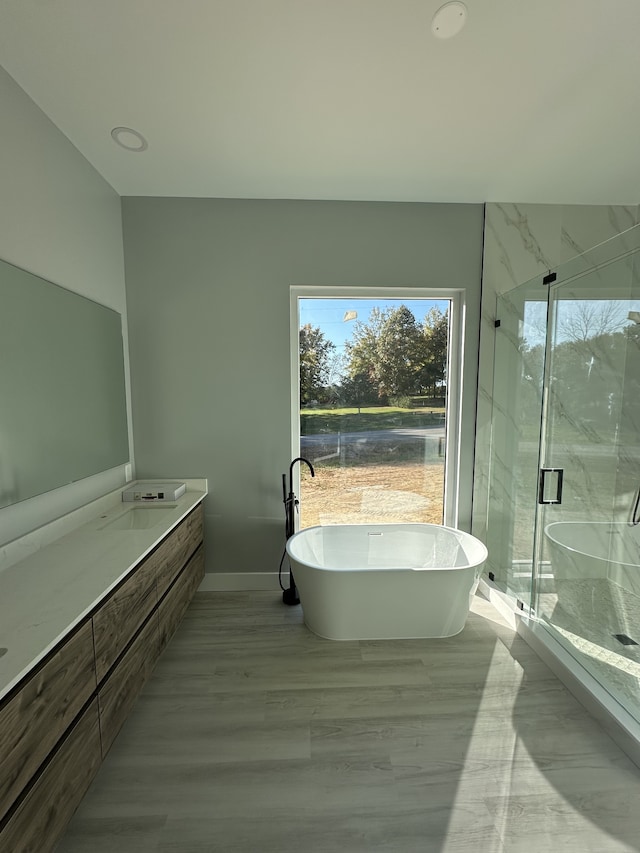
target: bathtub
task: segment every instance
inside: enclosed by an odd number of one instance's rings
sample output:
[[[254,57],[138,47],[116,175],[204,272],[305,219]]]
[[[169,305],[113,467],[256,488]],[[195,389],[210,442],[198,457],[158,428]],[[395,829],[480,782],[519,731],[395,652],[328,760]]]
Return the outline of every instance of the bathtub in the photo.
[[[305,623],[313,632],[325,638],[339,640],[449,637],[463,629],[487,554],[486,546],[467,533],[436,524],[410,524],[356,525],[319,526],[306,529],[290,537],[286,546],[303,610]]]
[[[608,579],[640,595],[640,581],[637,576],[640,565],[640,526],[631,526],[625,522],[552,522],[545,527],[548,555],[555,580]]]

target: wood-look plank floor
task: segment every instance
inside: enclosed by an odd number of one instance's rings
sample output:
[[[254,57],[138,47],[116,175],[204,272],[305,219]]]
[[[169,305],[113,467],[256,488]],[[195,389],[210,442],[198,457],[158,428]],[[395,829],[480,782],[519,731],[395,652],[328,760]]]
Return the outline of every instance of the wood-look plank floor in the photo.
[[[446,640],[331,642],[314,636],[302,623],[301,609],[284,607],[277,593],[198,593],[57,849],[57,853],[340,853],[612,853],[640,850],[640,771],[618,748],[526,644],[505,625],[489,603],[478,597],[463,633]]]

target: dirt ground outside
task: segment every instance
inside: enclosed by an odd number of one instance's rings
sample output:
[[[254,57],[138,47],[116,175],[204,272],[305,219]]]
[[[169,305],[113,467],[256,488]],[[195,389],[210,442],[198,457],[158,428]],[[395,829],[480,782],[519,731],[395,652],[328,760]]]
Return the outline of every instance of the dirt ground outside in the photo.
[[[423,522],[443,524],[444,463],[426,464],[422,462],[356,466],[350,467],[316,467],[316,476],[312,478],[306,469],[301,471],[300,502],[300,529],[317,525],[349,523],[376,523]]]

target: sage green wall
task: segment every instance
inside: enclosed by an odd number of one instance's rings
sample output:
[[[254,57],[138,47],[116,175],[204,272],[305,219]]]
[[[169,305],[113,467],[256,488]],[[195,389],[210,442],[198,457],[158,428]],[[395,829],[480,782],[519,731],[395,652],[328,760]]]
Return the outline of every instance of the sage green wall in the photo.
[[[120,197],[4,70],[0,67],[0,108],[1,124],[0,161],[0,258],[110,307],[123,314],[125,333],[125,367],[128,379],[128,365],[126,353],[126,309]],[[125,466],[120,467],[0,510],[0,545],[76,508],[125,482]]]
[[[289,285],[433,287],[464,287],[467,291],[465,394],[463,405],[461,527],[470,524],[483,219],[483,205],[138,198],[122,199],[137,476],[209,477],[210,494],[206,503],[207,572],[276,572],[284,541],[281,477],[291,461]]]

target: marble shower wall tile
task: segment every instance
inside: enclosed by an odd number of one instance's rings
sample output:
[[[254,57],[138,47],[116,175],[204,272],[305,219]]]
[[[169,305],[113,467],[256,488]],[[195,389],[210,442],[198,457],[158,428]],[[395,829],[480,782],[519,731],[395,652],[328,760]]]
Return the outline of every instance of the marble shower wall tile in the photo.
[[[600,206],[566,205],[561,207],[561,231],[560,252],[557,263],[562,263],[627,230],[638,223],[638,208],[622,206]]]
[[[503,435],[507,424],[500,425],[501,411],[493,412],[495,321],[496,297],[632,227],[638,222],[638,208],[634,206],[596,206],[487,203],[485,210],[485,244],[484,249],[478,384],[478,394],[472,531],[486,543],[492,432]],[[514,496],[506,493],[503,483],[501,490],[501,516],[513,506]],[[509,460],[501,459],[502,466],[509,466]],[[492,425],[492,414],[496,417]]]
[[[503,293],[547,270],[556,263],[560,253],[560,237],[562,225],[561,207],[552,205],[527,205],[488,203],[485,208],[485,249],[483,283],[494,293]]]
[[[478,380],[478,393],[472,531],[486,543],[492,425],[494,360],[496,297],[548,270],[560,253],[561,208],[550,205],[527,205],[488,203],[485,207],[485,229]],[[496,422],[495,430],[503,431]]]

